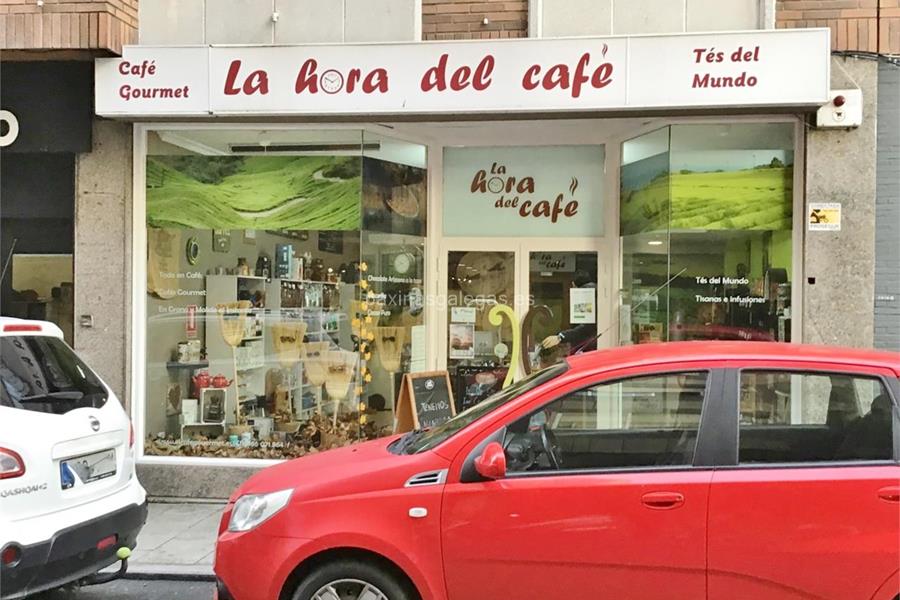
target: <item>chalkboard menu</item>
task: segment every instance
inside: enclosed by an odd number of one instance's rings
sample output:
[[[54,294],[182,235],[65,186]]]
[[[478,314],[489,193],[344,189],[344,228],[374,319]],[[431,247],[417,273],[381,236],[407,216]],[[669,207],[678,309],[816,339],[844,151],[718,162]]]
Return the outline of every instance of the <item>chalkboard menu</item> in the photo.
[[[455,415],[455,409],[448,372],[444,371],[435,371],[409,374],[405,374],[401,388],[396,409],[395,432],[399,433],[409,431],[413,429],[426,429],[434,427],[443,423]]]

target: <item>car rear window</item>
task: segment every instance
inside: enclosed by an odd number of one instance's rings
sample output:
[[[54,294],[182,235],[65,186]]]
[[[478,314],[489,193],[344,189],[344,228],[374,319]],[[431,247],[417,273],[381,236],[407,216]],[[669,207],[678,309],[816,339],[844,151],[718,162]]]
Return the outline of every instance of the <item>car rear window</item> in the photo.
[[[98,408],[103,406],[108,398],[107,390],[96,376],[61,339],[45,336],[11,336],[0,338],[0,406],[53,414],[64,414],[74,409],[86,407]]]

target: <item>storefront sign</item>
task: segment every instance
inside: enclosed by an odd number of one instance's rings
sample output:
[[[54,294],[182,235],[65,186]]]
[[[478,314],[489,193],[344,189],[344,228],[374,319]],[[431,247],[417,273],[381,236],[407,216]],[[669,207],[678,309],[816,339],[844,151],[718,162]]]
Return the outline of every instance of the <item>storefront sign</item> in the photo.
[[[841,203],[818,203],[810,202],[808,212],[808,224],[809,231],[841,231]]]
[[[17,139],[19,132],[19,125],[18,120],[12,112],[7,110],[0,110],[0,147],[6,147],[12,144]]]
[[[602,235],[602,179],[605,149],[601,146],[559,146],[541,148],[539,153],[528,147],[446,148],[444,152],[444,180],[443,184],[444,214],[443,224],[445,236],[499,236],[586,237]]]
[[[531,254],[530,261],[530,271],[534,272],[567,273],[575,272],[575,254],[566,252],[536,252]]]
[[[123,57],[96,61],[96,111],[103,116],[132,115],[409,114],[628,110],[653,107],[760,106],[818,106],[828,101],[829,75],[829,31],[824,29],[754,31],[739,33],[438,43],[300,46],[126,47]]]

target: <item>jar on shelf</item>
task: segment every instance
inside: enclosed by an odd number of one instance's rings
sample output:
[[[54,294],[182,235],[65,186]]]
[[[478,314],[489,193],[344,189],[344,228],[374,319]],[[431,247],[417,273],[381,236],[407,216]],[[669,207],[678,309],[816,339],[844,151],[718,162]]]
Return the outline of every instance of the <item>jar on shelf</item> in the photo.
[[[250,268],[245,257],[239,257],[237,264],[237,275],[242,276],[250,276]]]

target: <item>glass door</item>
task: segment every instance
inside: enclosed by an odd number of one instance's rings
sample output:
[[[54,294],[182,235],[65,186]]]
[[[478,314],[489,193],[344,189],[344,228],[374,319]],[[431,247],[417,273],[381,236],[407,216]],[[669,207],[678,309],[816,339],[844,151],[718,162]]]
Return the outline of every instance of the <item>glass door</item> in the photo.
[[[498,240],[480,239],[446,241],[441,256],[440,297],[444,299],[439,327],[439,364],[444,364],[448,370],[458,411],[464,410],[503,388],[509,382],[578,352],[595,349],[598,330],[608,319],[598,297],[598,281],[609,276],[609,265],[601,264],[598,240],[575,240],[560,252],[558,240],[545,245],[535,240],[505,244]],[[609,286],[600,286],[608,297]]]
[[[574,252],[532,250],[527,253],[528,261],[528,310],[523,316],[522,332],[525,351],[521,364],[526,373],[554,364],[571,354],[596,349],[599,317],[598,296],[598,251]]]
[[[509,373],[514,348],[514,329],[518,326],[511,317],[515,314],[517,278],[516,249],[452,249],[445,254],[446,278],[446,358],[458,410],[463,410],[501,389]]]

